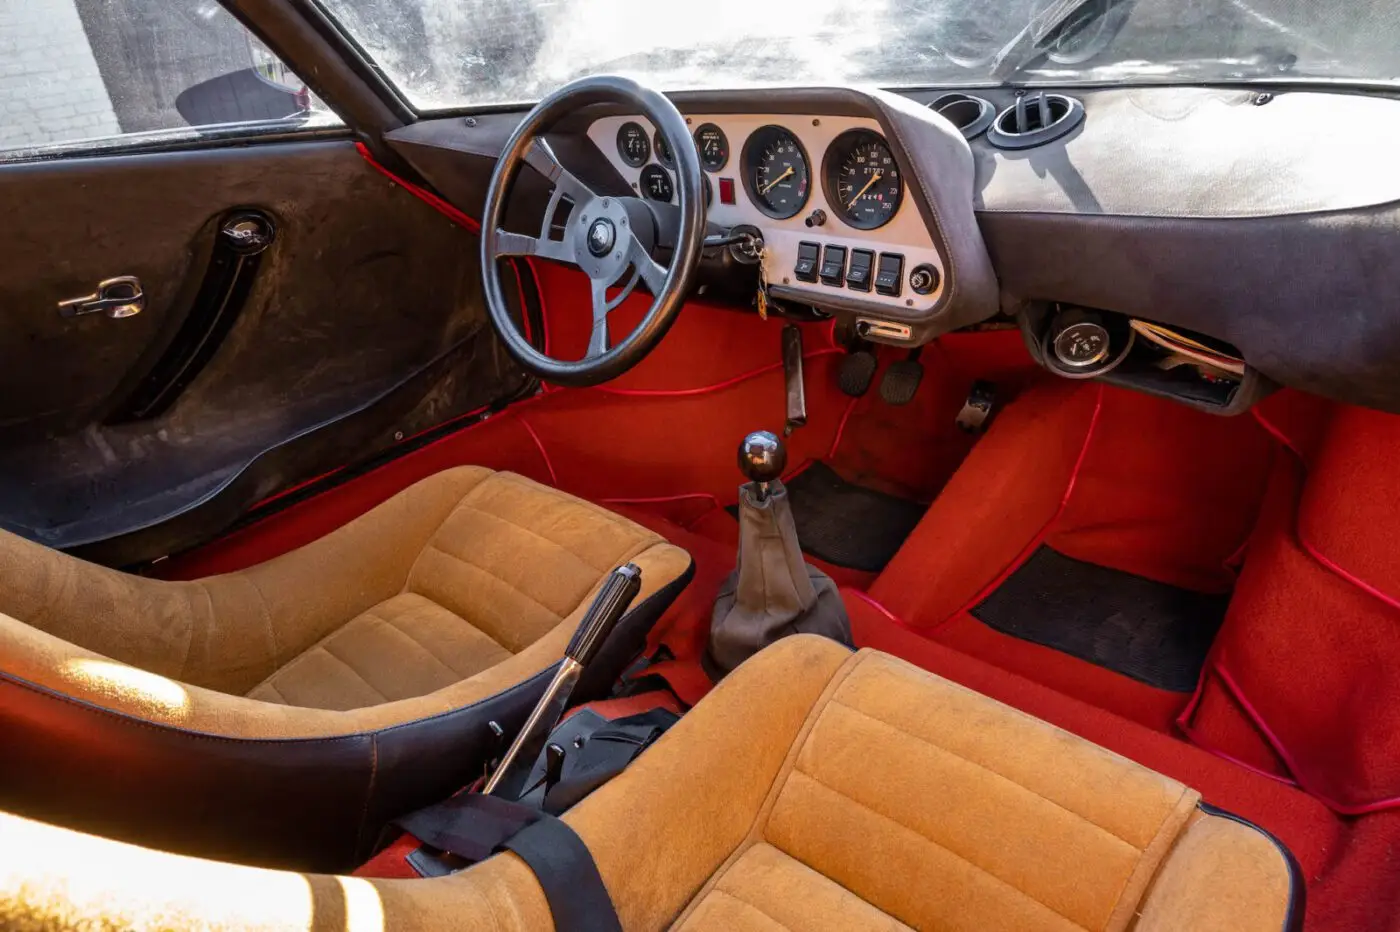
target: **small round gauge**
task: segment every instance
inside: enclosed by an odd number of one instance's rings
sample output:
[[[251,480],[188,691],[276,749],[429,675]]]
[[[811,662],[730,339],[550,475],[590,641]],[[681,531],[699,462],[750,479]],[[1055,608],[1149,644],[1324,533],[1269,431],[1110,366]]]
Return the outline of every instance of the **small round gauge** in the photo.
[[[743,180],[749,197],[761,212],[774,219],[785,219],[796,215],[805,205],[809,197],[811,179],[808,159],[800,143],[790,131],[778,126],[763,126],[751,134],[745,144],[742,156]]]
[[[634,168],[644,166],[650,157],[651,148],[647,133],[639,123],[629,121],[623,124],[618,130],[616,142],[619,155],[625,163]]]
[[[824,159],[824,189],[828,201],[845,223],[857,229],[871,230],[883,226],[893,218],[901,203],[903,188],[901,174],[887,143],[879,134],[868,130],[851,130],[837,137],[830,145]]]
[[[674,168],[674,159],[669,145],[666,141],[659,129],[654,132],[654,149],[657,158],[660,163],[667,168]]]
[[[1096,365],[1108,357],[1110,340],[1108,330],[1096,319],[1087,316],[1078,320],[1073,320],[1057,332],[1054,338],[1053,347],[1057,360],[1067,367],[1078,369]]]
[[[693,134],[702,165],[707,170],[713,172],[721,171],[729,160],[729,143],[723,131],[714,123],[708,123],[699,127]]]
[[[667,203],[672,201],[674,194],[674,187],[669,173],[659,165],[649,164],[641,171],[640,183],[645,196],[656,201]]]

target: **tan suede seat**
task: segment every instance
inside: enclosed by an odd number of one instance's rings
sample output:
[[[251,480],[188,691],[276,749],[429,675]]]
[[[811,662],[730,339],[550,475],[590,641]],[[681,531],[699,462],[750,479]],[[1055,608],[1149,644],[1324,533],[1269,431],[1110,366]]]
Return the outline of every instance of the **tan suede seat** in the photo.
[[[1017,711],[881,653],[850,651],[805,634],[780,641],[740,667],[626,771],[564,816],[589,847],[625,929],[745,932],[923,928],[964,932],[1277,932],[1300,927],[1302,887],[1290,858],[1274,839],[1254,827],[1204,807],[1193,790]],[[0,815],[0,914],[27,928],[233,928],[449,930],[548,930],[554,926],[543,892],[529,869],[513,854],[499,855],[453,876],[424,880],[370,880],[261,870],[168,855]]]
[[[513,731],[537,699],[602,578],[628,560],[642,568],[643,590],[578,689],[581,698],[603,694],[643,646],[648,630],[693,574],[688,555],[632,521],[514,474],[464,466],[427,478],[315,543],[244,571],[190,582],[152,581],[89,564],[0,532],[0,783],[0,805],[85,828],[185,851],[322,869],[346,868],[367,850],[385,821],[471,781],[497,749],[490,720]]]

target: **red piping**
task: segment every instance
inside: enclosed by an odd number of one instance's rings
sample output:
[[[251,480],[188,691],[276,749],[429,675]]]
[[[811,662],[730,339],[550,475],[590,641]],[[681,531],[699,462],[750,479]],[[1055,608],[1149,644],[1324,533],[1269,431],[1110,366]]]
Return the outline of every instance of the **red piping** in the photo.
[[[857,589],[843,588],[841,592],[843,596],[852,596],[865,603],[877,611],[885,618],[899,628],[921,635],[922,631],[906,622],[865,592]]]
[[[552,485],[557,488],[559,487],[558,477],[553,464],[541,439],[536,432],[526,420],[517,414],[516,419],[526,431],[536,446],[546,466],[550,476]]]
[[[973,608],[997,588],[1031,556],[1044,541],[1067,508],[1088,452],[1099,421],[1104,395],[1104,386],[1099,384],[1094,407],[1084,439],[1062,497],[1055,511],[1032,539],[1001,572],[954,612],[938,623],[920,632],[927,636]]]
[[[1257,773],[1279,779],[1276,775],[1258,769],[1200,741],[1190,721],[1199,705],[1208,675],[1214,674],[1291,774],[1293,783],[1334,811],[1344,815],[1357,816],[1400,807],[1400,796],[1362,804],[1346,804],[1330,798],[1308,785],[1295,759],[1221,662],[1217,659],[1209,661],[1188,704],[1177,720],[1177,725],[1198,746],[1214,755]],[[1294,537],[1299,546],[1317,563],[1344,581],[1358,588],[1393,608],[1400,609],[1400,602],[1346,570],[1316,549],[1304,536],[1295,519]],[[1282,430],[1264,418],[1256,408],[1250,411],[1262,428],[1297,458],[1301,469],[1306,473],[1307,463],[1300,450]]]
[[[841,418],[826,457],[829,460],[834,457],[844,433],[847,423],[857,404],[860,399],[857,397],[850,400]]]

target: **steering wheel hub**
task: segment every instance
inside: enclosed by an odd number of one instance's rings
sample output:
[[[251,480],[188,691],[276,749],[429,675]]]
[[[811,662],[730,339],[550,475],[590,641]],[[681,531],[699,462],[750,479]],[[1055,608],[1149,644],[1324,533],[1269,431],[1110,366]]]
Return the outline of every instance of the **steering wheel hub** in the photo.
[[[593,221],[589,229],[587,247],[590,253],[594,256],[600,258],[608,254],[612,249],[616,241],[616,228],[610,219],[602,217]]]

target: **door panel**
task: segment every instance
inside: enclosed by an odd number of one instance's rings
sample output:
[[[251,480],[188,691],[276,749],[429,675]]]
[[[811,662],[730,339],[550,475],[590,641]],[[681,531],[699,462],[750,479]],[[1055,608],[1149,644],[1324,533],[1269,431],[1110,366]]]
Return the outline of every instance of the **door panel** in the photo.
[[[0,214],[15,219],[0,230],[7,274],[0,278],[0,304],[8,318],[0,339],[0,525],[60,548],[98,544],[185,514],[182,531],[114,550],[124,562],[151,558],[211,534],[218,521],[189,521],[189,511],[210,507],[226,522],[258,499],[319,473],[380,454],[403,437],[475,408],[520,394],[530,381],[498,347],[481,302],[476,238],[374,172],[345,139],[0,166]],[[274,220],[277,238],[260,257],[245,300],[199,373],[158,416],[131,420],[124,406],[181,332],[209,269],[220,219],[237,209],[257,209]],[[142,313],[121,319],[60,316],[57,302],[93,292],[99,281],[122,275],[138,277],[146,298]]]

